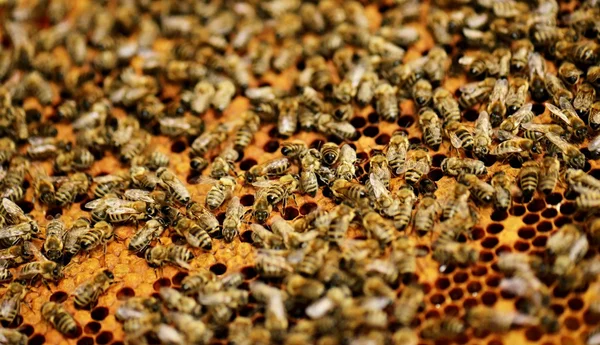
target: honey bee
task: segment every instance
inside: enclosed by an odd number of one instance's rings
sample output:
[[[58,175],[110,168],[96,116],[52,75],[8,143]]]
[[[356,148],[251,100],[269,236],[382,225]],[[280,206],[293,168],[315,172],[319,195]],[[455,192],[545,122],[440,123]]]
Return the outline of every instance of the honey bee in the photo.
[[[252,183],[258,180],[263,177],[271,178],[277,176],[283,175],[288,171],[291,166],[291,161],[286,156],[281,158],[276,158],[254,166],[250,168],[247,172],[245,178],[247,183]]]
[[[161,236],[165,229],[164,225],[159,220],[155,219],[151,219],[140,229],[136,232],[134,234],[129,242],[128,247],[129,250],[135,252],[140,252],[147,248],[153,240],[157,239]]]
[[[407,285],[403,290],[398,300],[394,309],[394,313],[397,319],[402,325],[407,326],[412,322],[424,300],[424,294],[422,290],[419,286],[413,285]]]
[[[356,214],[352,208],[344,204],[338,206],[333,210],[330,213],[331,216],[329,225],[327,230],[326,239],[331,242],[339,243],[345,239],[350,223]]]
[[[284,239],[279,235],[271,232],[265,228],[261,225],[257,224],[251,224],[253,244],[258,247],[262,248],[271,249],[280,249],[284,247]]]
[[[14,141],[10,138],[6,137],[0,139],[0,161],[1,163],[8,162],[13,157],[16,152],[16,145]]]
[[[58,188],[55,195],[55,200],[58,205],[62,206],[73,203],[78,195],[86,194],[91,184],[92,180],[91,176],[85,173],[75,173],[69,177],[66,181],[62,182]]]
[[[447,90],[441,87],[439,87],[434,90],[433,99],[433,104],[435,109],[442,117],[444,121],[444,128],[452,123],[461,121],[461,116],[458,102],[457,102],[452,94]]]
[[[433,258],[440,263],[440,272],[445,272],[448,266],[453,264],[464,265],[471,265],[477,262],[479,258],[479,252],[468,244],[445,240],[443,241],[437,241],[433,254]]]
[[[569,167],[577,169],[583,169],[585,164],[586,160],[585,156],[579,151],[577,147],[565,141],[558,135],[554,133],[550,132],[545,134],[547,139],[554,145],[556,146],[562,157],[562,158]]]
[[[564,175],[565,180],[571,187],[577,185],[581,185],[590,189],[596,190],[600,190],[600,183],[597,179],[590,175],[579,169],[568,168]]]
[[[443,160],[440,166],[443,172],[449,175],[453,176],[457,176],[463,173],[467,173],[477,175],[483,175],[487,174],[487,169],[482,161],[467,158],[461,159],[455,157],[451,157]]]
[[[490,116],[492,127],[496,126],[501,123],[507,111],[506,106],[506,102],[508,91],[509,91],[508,82],[506,79],[498,79],[495,83],[490,96],[488,97],[490,98],[487,110]]]
[[[190,193],[182,182],[178,178],[174,173],[166,168],[159,168],[157,171],[157,177],[160,179],[159,184],[171,193],[172,193],[175,199],[182,204],[185,205],[189,203],[191,199]]]
[[[427,107],[424,107],[419,110],[419,124],[423,133],[423,137],[424,141],[430,148],[434,150],[438,150],[441,144],[442,140],[442,125],[438,116],[432,109]]]
[[[226,124],[220,124],[210,131],[205,132],[194,140],[190,146],[192,152],[194,156],[203,156],[207,152],[215,148],[221,144],[227,137],[229,130],[229,126]]]
[[[528,155],[532,152],[535,153],[539,153],[540,151],[539,145],[531,139],[522,138],[518,137],[514,137],[510,139],[505,141],[494,147],[490,153],[492,155],[503,157],[518,153],[522,155]]]
[[[573,101],[573,106],[576,110],[578,115],[585,118],[589,113],[591,116],[590,110],[593,109],[593,105],[596,98],[596,91],[592,85],[587,83],[582,83],[577,87],[577,91],[575,97]],[[588,121],[591,127],[594,122],[590,117]],[[598,116],[593,116],[594,120]]]
[[[344,180],[351,181],[355,176],[355,164],[357,160],[357,155],[355,150],[349,145],[346,144],[341,146],[340,151],[339,157],[339,161],[338,165],[336,169],[336,176],[341,179],[346,179]]]
[[[463,333],[465,329],[465,325],[460,319],[453,317],[446,317],[442,319],[428,319],[423,326],[421,333],[422,337],[427,339],[453,338]]]
[[[458,176],[458,182],[465,184],[469,189],[471,193],[475,200],[481,203],[486,204],[490,203],[493,199],[494,194],[495,190],[490,184],[479,179],[476,175],[465,173]]]
[[[191,267],[188,262],[194,258],[194,254],[184,246],[169,244],[171,245],[164,246],[158,245],[145,251],[145,257],[150,267],[162,267],[167,262],[189,270]]]
[[[431,167],[432,162],[431,157],[428,152],[426,148],[418,147],[408,152],[406,163],[405,179],[408,184],[412,186],[416,185],[424,175],[428,173]]]
[[[460,183],[457,183],[454,188],[452,194],[446,204],[443,208],[442,219],[450,219],[454,217],[458,212],[468,212],[468,200],[470,197],[470,192],[468,188],[464,185]]]
[[[367,199],[368,193],[365,187],[359,183],[349,182],[343,179],[336,179],[331,187],[334,197],[342,200],[352,205],[362,205]]]
[[[218,222],[214,216],[209,211],[202,211],[201,215],[198,211],[194,211],[195,218],[197,222],[187,217],[180,215],[174,222],[174,228],[177,233],[185,238],[190,246],[207,250],[212,250],[212,242],[209,234],[216,234],[220,230]],[[198,207],[202,207],[199,204]],[[189,211],[192,208],[188,208]]]
[[[188,295],[201,291],[205,285],[216,281],[216,276],[210,271],[204,269],[196,273],[187,276],[182,280],[181,287],[183,292]]]
[[[600,84],[600,66],[593,66],[588,68],[586,76],[586,81],[593,85],[594,87],[598,87]]]
[[[174,310],[182,313],[189,314],[193,316],[199,316],[201,307],[193,297],[186,296],[177,290],[173,288],[167,287],[161,287],[159,291],[160,296],[163,301],[164,305],[170,310]]]
[[[112,272],[108,270],[101,271],[103,272],[98,273],[89,281],[87,281],[77,287],[74,292],[74,305],[80,308],[91,307],[95,304],[102,293],[106,292],[106,291],[114,281],[114,276]]]
[[[29,220],[18,224],[6,226],[0,229],[0,246],[4,248],[10,247],[16,244],[21,241],[28,241],[35,237],[38,237],[39,229],[36,221],[32,220]],[[8,200],[7,198],[2,200]]]
[[[277,127],[280,135],[284,137],[288,137],[292,135],[296,132],[297,128],[298,120],[298,112],[299,106],[298,99],[294,98],[288,98],[278,103],[278,110],[279,114]]]
[[[572,92],[568,90],[560,79],[556,76],[550,73],[546,73],[545,77],[545,86],[550,96],[552,96],[555,103],[560,104],[562,98],[564,98],[567,102],[571,102],[573,98]],[[562,109],[562,103],[561,106]]]
[[[337,137],[341,139],[351,139],[356,137],[357,133],[356,129],[350,122],[344,121],[337,121],[332,115],[320,113],[317,116],[317,123],[316,125],[317,131],[327,135],[332,135]]]
[[[560,172],[560,164],[559,160],[551,156],[546,156],[541,162],[541,170],[539,182],[538,186],[540,191],[547,195],[552,193],[557,184]]]
[[[577,250],[579,245],[586,248],[586,249],[579,259],[584,255],[587,250],[587,240],[586,236],[579,228],[579,227],[573,224],[565,224],[555,233],[548,239],[546,246],[547,250],[552,254],[558,256],[566,254],[571,254],[574,249]]]
[[[370,104],[375,95],[376,86],[378,85],[379,79],[376,73],[370,71],[366,71],[362,77],[356,93],[356,99],[359,105],[364,106]]]
[[[458,101],[459,104],[462,108],[467,109],[472,107],[487,100],[492,94],[496,84],[496,79],[492,78],[487,78],[482,81],[472,82],[460,87],[461,94]],[[508,88],[505,82],[500,82],[497,91],[497,96],[504,101]]]
[[[583,71],[579,70],[573,63],[566,61],[559,66],[558,71],[558,75],[563,81],[569,85],[574,85],[578,82],[580,77],[584,74]]]
[[[320,149],[320,153],[322,157],[322,163],[328,166],[333,166],[340,159],[341,153],[341,149],[337,144],[328,142],[324,144]]]
[[[185,342],[191,344],[199,344],[208,343],[212,337],[213,333],[210,329],[208,329],[205,323],[201,321],[190,315],[182,313],[170,313],[169,318],[173,320],[174,324],[181,333],[185,339]]]
[[[56,261],[62,258],[64,245],[63,240],[65,233],[65,225],[63,221],[59,219],[53,219],[48,222],[46,226],[45,241],[43,246],[44,252],[47,258],[53,261]]]
[[[13,282],[8,285],[8,287],[0,301],[0,320],[11,324],[20,313],[20,306],[25,297],[27,290],[24,285],[19,282]]]
[[[257,270],[262,277],[269,278],[282,278],[289,274],[293,272],[293,267],[287,262],[285,257],[280,255],[278,251],[274,251],[267,249],[262,249],[258,251],[255,263]],[[251,290],[253,290],[252,285],[251,286]]]
[[[93,227],[88,229],[79,236],[77,240],[79,248],[83,249],[83,250],[88,252],[96,247],[102,243],[104,247],[104,251],[106,254],[106,248],[107,242],[111,240],[115,235],[113,226],[109,223],[105,221],[101,221],[96,223]]]
[[[93,193],[96,198],[101,198],[108,194],[127,188],[130,182],[130,177],[129,173],[125,172],[118,172],[118,173],[107,175],[94,177],[93,180],[96,184]]]
[[[442,213],[442,208],[440,204],[434,195],[427,195],[422,198],[417,207],[416,212],[414,216],[414,223],[413,227],[416,232],[420,235],[430,232],[433,228],[434,224]]]
[[[187,118],[181,117],[164,117],[159,120],[161,134],[174,138],[184,135],[196,136],[201,134],[204,128],[204,122],[200,118],[194,117]]]
[[[473,151],[476,156],[481,159],[485,157],[489,152],[489,147],[492,141],[492,127],[490,121],[489,114],[485,110],[480,112],[479,116],[475,124],[473,137],[474,145]]]
[[[389,122],[393,122],[396,121],[399,115],[399,110],[398,101],[396,97],[397,88],[386,83],[382,83],[377,86],[374,96],[376,100],[376,109],[377,113],[381,115],[383,119]]]
[[[251,52],[252,62],[251,66],[253,74],[257,76],[261,76],[268,71],[272,59],[274,54],[273,48],[271,44],[264,41],[260,41],[256,46],[256,48]],[[280,61],[281,64],[285,61]]]
[[[235,196],[230,201],[227,208],[225,220],[223,222],[223,227],[222,231],[225,241],[229,243],[239,234],[239,230],[241,226],[241,219],[244,213],[244,209],[240,202],[239,197]]]
[[[533,316],[524,314],[517,312],[504,312],[485,306],[476,306],[468,310],[466,320],[472,327],[478,330],[487,330],[495,332],[499,332],[508,331],[512,325],[528,326],[529,325],[537,325],[538,323],[537,319]]]
[[[73,338],[77,335],[78,331],[78,327],[77,323],[72,315],[67,311],[63,305],[53,302],[47,302],[42,305],[41,310],[41,314],[43,319],[49,323],[58,331],[64,335]]]
[[[516,72],[522,72],[528,64],[529,55],[533,52],[534,48],[530,40],[522,39],[515,42],[514,41],[510,64],[512,69]]]
[[[33,255],[37,261],[27,263],[21,266],[17,279],[20,281],[31,280],[41,276],[43,283],[48,280],[56,282],[63,278],[62,265],[52,261],[47,260],[37,248],[28,242],[27,241],[28,249]]]
[[[31,220],[20,207],[8,198],[3,198],[0,207],[0,215],[8,224],[13,225],[17,225],[23,223],[29,222]]]
[[[494,189],[494,207],[499,210],[507,210],[512,203],[511,187],[512,183],[508,177],[504,172],[500,171],[493,175],[491,180],[491,184]]]
[[[142,166],[135,166],[130,168],[129,172],[129,176],[133,185],[146,189],[150,190],[154,189],[159,182],[159,180],[155,173],[151,171],[147,168]]]
[[[279,73],[296,63],[297,60],[300,56],[303,48],[294,41],[296,40],[288,39],[282,43],[281,48],[277,54],[273,56],[271,64],[275,71]],[[262,54],[266,53],[263,50]]]
[[[206,205],[211,211],[219,207],[227,200],[231,197],[237,183],[233,177],[227,176],[214,181],[213,185],[208,192],[206,196]]]
[[[0,330],[0,339],[7,345],[25,345],[28,343],[28,339],[26,335],[22,333],[15,329],[9,329],[3,328],[1,329]]]
[[[535,115],[532,111],[532,103],[527,103],[506,119],[501,123],[499,128],[498,135],[500,140],[507,140],[518,133],[519,130],[522,123],[527,123],[531,122]]]
[[[448,14],[443,11],[439,9],[434,9],[430,11],[428,17],[427,26],[431,31],[435,41],[437,45],[446,45],[451,44],[452,40],[452,35],[448,32],[449,18]]]

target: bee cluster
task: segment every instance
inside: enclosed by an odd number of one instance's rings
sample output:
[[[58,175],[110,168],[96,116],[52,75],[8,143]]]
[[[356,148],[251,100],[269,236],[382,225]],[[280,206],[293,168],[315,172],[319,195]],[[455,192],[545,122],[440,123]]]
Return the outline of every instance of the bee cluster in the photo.
[[[600,180],[596,168],[600,145],[600,1],[539,1],[434,0],[423,4],[414,0],[368,2],[327,0],[213,1],[132,1],[0,0],[0,281],[8,284],[0,299],[0,344],[42,344],[46,338],[20,325],[31,287],[44,290],[73,279],[89,258],[122,243],[128,255],[137,256],[158,275],[171,267],[185,276],[174,286],[158,286],[156,295],[129,297],[110,311],[122,325],[120,344],[209,344],[227,342],[234,344],[415,344],[491,337],[489,344],[520,327],[531,342],[559,333],[561,341],[600,344],[600,283],[596,282],[600,269]],[[79,310],[92,308],[126,278],[103,260],[104,267],[74,286],[71,298],[37,301],[35,313],[68,339],[82,335]],[[504,300],[516,299],[514,310],[494,306],[498,298],[476,281],[465,286],[471,295],[460,307],[444,304],[445,294],[432,294],[431,284],[446,290],[451,274],[456,284],[447,297],[456,302],[464,296],[459,273],[486,276],[482,262],[493,262],[496,279],[486,278],[487,287],[500,289]],[[236,249],[252,244],[246,269],[222,275],[198,263],[198,257]],[[585,328],[573,316],[561,330],[563,308],[556,300],[567,295],[586,295]],[[520,239],[529,239],[543,251],[529,251],[530,243],[509,237],[514,244],[497,247],[503,219]],[[521,221],[528,226],[559,212],[568,216],[538,223],[537,228],[516,227],[526,209],[532,211]],[[266,157],[256,146],[266,134],[277,139],[265,144]],[[581,310],[585,302],[575,298],[570,309]],[[99,165],[110,166],[111,173],[97,174]],[[161,151],[169,144],[173,155]]]

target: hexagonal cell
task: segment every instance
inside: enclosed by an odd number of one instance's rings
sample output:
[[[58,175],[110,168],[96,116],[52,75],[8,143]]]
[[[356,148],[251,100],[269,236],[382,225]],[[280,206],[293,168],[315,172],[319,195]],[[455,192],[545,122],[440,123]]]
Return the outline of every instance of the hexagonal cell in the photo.
[[[527,206],[527,210],[530,212],[538,212],[546,208],[546,202],[542,199],[534,199],[530,201]]]
[[[132,288],[128,287],[123,287],[118,291],[116,295],[118,300],[124,300],[129,298],[135,296],[135,292]]]
[[[101,325],[100,323],[95,321],[90,321],[92,322],[88,322],[84,327],[83,332],[87,334],[96,334],[100,331],[101,327]]]
[[[104,331],[97,335],[96,339],[96,343],[99,345],[104,345],[109,343],[113,340],[114,336],[112,332],[108,331]]]
[[[171,285],[171,280],[168,278],[160,278],[154,282],[153,287],[155,291],[159,291],[161,287],[170,287]]]
[[[526,211],[525,207],[521,205],[515,205],[509,209],[509,213],[514,216],[518,216],[517,217],[524,215]]]
[[[221,263],[216,263],[210,267],[210,271],[217,275],[222,275],[227,271],[227,267],[225,264]]]
[[[100,321],[104,320],[109,314],[109,309],[106,307],[101,306],[94,308],[91,313],[91,316],[93,320]]]
[[[93,338],[88,336],[84,336],[77,341],[77,345],[94,345],[94,340]]]

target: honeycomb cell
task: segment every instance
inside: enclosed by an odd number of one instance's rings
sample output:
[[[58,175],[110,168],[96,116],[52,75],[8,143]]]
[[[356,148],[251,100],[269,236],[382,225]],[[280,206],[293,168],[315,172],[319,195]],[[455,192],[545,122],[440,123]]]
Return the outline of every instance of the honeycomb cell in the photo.
[[[366,136],[369,137],[373,138],[377,136],[379,133],[379,128],[375,126],[369,126],[364,129],[362,133]]]
[[[575,317],[566,317],[563,322],[566,327],[570,330],[577,330],[580,328],[580,324],[579,320]]]
[[[481,242],[482,247],[486,248],[491,249],[497,246],[499,242],[499,240],[497,237],[493,236],[487,236],[489,237],[485,237]]]
[[[44,344],[46,340],[44,335],[40,334],[34,334],[33,336],[29,338],[28,345],[40,345]]]
[[[463,283],[467,281],[469,277],[467,273],[463,272],[456,272],[458,273],[454,274],[453,281],[458,284]]]
[[[474,298],[466,298],[463,302],[463,307],[466,311],[467,310],[474,307],[478,305],[478,303],[476,299]]]
[[[526,338],[530,341],[539,341],[544,333],[540,327],[534,326],[535,327],[530,327],[526,329],[525,334]]]
[[[379,115],[375,112],[370,112],[372,113],[368,114],[367,118],[370,123],[374,123],[374,124],[379,122]]]
[[[529,213],[531,214],[526,214],[523,218],[523,222],[526,224],[531,225],[535,224],[539,221],[540,217],[538,214],[533,214]]]
[[[457,316],[460,312],[460,311],[459,307],[453,304],[451,305],[449,305],[444,308],[444,314],[447,316]]]
[[[559,207],[559,212],[564,215],[572,215],[576,210],[575,204],[572,202],[564,202],[566,203],[562,203]]]
[[[358,116],[351,119],[350,122],[354,127],[358,129],[362,128],[367,125],[365,124],[367,123],[365,119],[365,118]]]
[[[287,207],[284,209],[283,218],[286,220],[292,220],[296,218],[299,214],[299,212],[297,208],[293,207],[289,206],[291,207]]]
[[[543,211],[542,210],[541,216],[544,218],[550,219],[555,217],[558,215],[558,211],[554,208],[548,208]]]
[[[504,210],[494,210],[491,215],[491,220],[498,222],[502,221],[508,218],[508,212]]]
[[[122,287],[117,293],[117,299],[120,300],[124,300],[129,298],[135,296],[135,292],[132,288],[128,287]]]
[[[587,326],[597,325],[600,324],[600,314],[595,313],[589,310],[586,310],[583,315],[583,320]]]
[[[443,154],[436,154],[432,156],[432,166],[438,168],[440,167],[443,160],[447,158],[447,156]]]
[[[154,282],[153,287],[155,291],[159,291],[161,287],[170,287],[171,285],[171,280],[168,278],[160,278]]]
[[[488,225],[486,229],[487,233],[492,234],[497,234],[501,232],[504,228],[504,226],[502,224],[498,223],[492,223]]]
[[[68,297],[68,295],[66,292],[62,291],[55,291],[50,297],[50,301],[52,301],[58,303],[62,303],[66,301]]]
[[[495,249],[495,252],[496,256],[499,256],[503,254],[504,253],[508,252],[512,252],[512,248],[507,245],[502,245]]]
[[[384,133],[380,135],[375,139],[376,144],[381,145],[387,145],[389,142],[391,138],[390,135]]]
[[[318,205],[316,203],[308,202],[306,203],[304,203],[300,208],[300,213],[301,215],[305,215],[313,211],[318,208]]]
[[[96,339],[96,343],[100,345],[104,345],[107,344],[112,341],[114,337],[113,333],[108,331],[104,331],[97,335]]]
[[[538,212],[546,208],[546,202],[542,199],[538,199],[536,198],[529,202],[529,203],[527,206],[527,210],[531,212]]]
[[[109,312],[108,308],[101,306],[99,307],[97,307],[92,310],[91,315],[92,319],[93,319],[97,321],[101,321],[105,319],[108,316]]]
[[[490,339],[492,340],[488,341],[487,345],[503,345],[503,342],[501,340],[497,339]]]
[[[574,311],[578,311],[582,309],[584,305],[584,303],[581,299],[577,297],[572,297],[574,298],[569,299],[567,304],[569,308],[570,309]]]
[[[499,276],[494,275],[487,278],[486,278],[485,282],[487,286],[492,287],[497,287],[500,285],[501,277]]]
[[[270,140],[265,144],[263,148],[265,152],[273,153],[277,151],[279,148],[279,141],[275,140]]]
[[[436,288],[443,290],[447,289],[450,285],[450,282],[448,278],[444,277],[441,277],[437,279],[435,283]]]
[[[415,118],[412,116],[408,115],[404,115],[399,118],[397,124],[401,127],[407,128],[413,125],[415,121]]]
[[[444,175],[441,169],[432,169],[429,173],[428,175],[431,180],[435,181],[439,181]]]
[[[488,270],[487,269],[487,268],[483,266],[478,265],[471,268],[472,275],[477,276],[477,277],[486,275]]]
[[[464,295],[464,293],[462,289],[457,287],[450,290],[448,294],[451,299],[454,300],[460,300]]]
[[[538,236],[533,239],[532,244],[535,247],[545,247],[547,242],[547,236],[545,236],[541,235],[543,236]]]
[[[77,345],[93,345],[94,343],[94,339],[88,336],[85,336],[77,340]]]
[[[552,228],[552,223],[548,221],[541,221],[541,222],[537,224],[536,229],[539,232],[547,232],[551,230]]]
[[[510,208],[509,212],[511,215],[519,217],[525,214],[526,210],[524,206],[520,205],[514,205],[514,206]]]
[[[95,321],[90,321],[92,322],[88,322],[84,327],[83,332],[87,334],[96,334],[100,331],[101,327],[101,325],[100,323]]]
[[[572,219],[568,217],[562,216],[555,218],[554,223],[555,227],[559,228],[566,224],[571,223],[572,221]]]
[[[227,271],[227,267],[225,264],[221,263],[216,263],[210,267],[210,271],[217,275],[222,275]]]
[[[244,206],[252,206],[254,203],[254,199],[255,199],[253,194],[245,194],[247,195],[243,195],[240,199],[240,203]]]
[[[29,324],[24,324],[19,327],[19,332],[29,337],[30,336],[35,332],[33,331],[35,331],[33,326]]]
[[[528,240],[534,237],[536,233],[535,231],[536,230],[531,227],[523,227],[518,230],[518,235],[520,238]]]
[[[246,230],[248,231],[243,232],[240,237],[241,241],[245,243],[249,243],[252,244],[253,242],[252,237],[252,233],[254,233],[250,230]]]
[[[426,312],[424,316],[425,319],[435,319],[440,318],[440,314],[439,311],[435,310],[430,310]]]
[[[481,283],[477,281],[472,281],[467,284],[467,291],[472,294],[475,294],[481,291],[482,287]]]
[[[183,152],[187,148],[187,144],[183,141],[182,140],[178,140],[178,141],[173,142],[170,149],[172,153],[179,153]]]
[[[482,251],[479,256],[479,260],[483,262],[489,262],[493,260],[494,260],[494,255],[492,252],[486,251]]]
[[[489,291],[486,291],[488,292],[484,292],[481,296],[481,299],[482,303],[488,306],[492,306],[493,305],[497,302],[498,298],[497,294],[493,292]]]
[[[562,315],[565,311],[565,307],[563,305],[559,304],[551,304],[550,307],[551,310],[558,316]]]
[[[256,165],[257,163],[257,161],[253,159],[246,159],[240,162],[240,169],[244,171],[246,171],[250,169],[251,167]]]
[[[443,303],[444,303],[445,299],[444,295],[440,294],[435,294],[430,297],[430,302],[435,305],[439,305]]]

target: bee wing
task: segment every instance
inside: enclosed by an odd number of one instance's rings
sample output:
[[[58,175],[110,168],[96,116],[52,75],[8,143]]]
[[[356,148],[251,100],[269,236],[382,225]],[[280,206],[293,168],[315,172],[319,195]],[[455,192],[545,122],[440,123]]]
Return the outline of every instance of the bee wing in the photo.
[[[15,254],[6,249],[0,252],[0,260],[6,260],[16,258],[20,256],[21,255]]]
[[[461,148],[463,143],[461,139],[457,136],[455,132],[449,132],[449,135],[452,146],[458,149]]]
[[[5,317],[11,314],[11,312],[17,308],[19,308],[18,307],[20,303],[20,296],[16,295],[8,297],[5,295],[2,299],[0,303],[0,315],[5,316]]]
[[[529,54],[528,61],[528,66],[530,73],[530,75],[539,75],[543,76],[545,72],[544,61],[540,54],[536,52],[533,52]]]
[[[498,79],[495,83],[492,93],[490,97],[490,101],[499,101],[504,103],[504,101],[508,92],[508,80],[504,79]]]
[[[73,291],[73,295],[87,295],[91,296],[95,294],[98,288],[96,284],[92,284],[91,281],[86,281],[80,285]]]
[[[198,302],[202,304],[203,305],[213,305],[224,304],[229,302],[229,298],[222,292],[215,292],[217,293],[203,294],[199,295],[198,298]]]
[[[254,182],[251,184],[255,187],[260,188],[267,188],[276,184],[276,182],[275,181],[267,180],[264,180],[260,181]]]
[[[106,175],[102,176],[98,176],[93,178],[93,181],[99,184],[101,184],[113,182],[117,182],[122,181],[122,178],[120,176],[116,175]]]
[[[600,151],[600,135],[597,135],[597,136],[589,141],[588,146],[589,151],[593,153],[598,154],[598,151]]]
[[[571,118],[577,118],[578,116],[576,111],[574,107],[571,102],[567,98],[563,97],[561,97],[559,101],[560,108],[565,112],[568,114],[564,114]],[[566,122],[569,123],[570,125],[570,122]]]
[[[269,299],[268,304],[268,311],[272,312],[277,318],[284,319],[286,318],[285,306],[284,306],[282,294],[281,293],[277,293],[272,295]]]
[[[90,202],[85,205],[86,208],[90,209],[94,209],[103,206],[114,208],[127,204],[129,201],[117,198],[102,198]]]
[[[565,141],[558,135],[552,132],[549,132],[545,134],[549,141],[556,145],[560,150],[565,151],[566,151],[569,145],[566,141]]]
[[[0,239],[6,238],[10,238],[22,236],[22,235],[27,234],[27,230],[26,232],[23,227],[21,227],[18,225],[14,225],[12,226],[5,227],[1,229],[0,230]]]
[[[226,212],[227,215],[232,214],[238,213],[241,210],[239,209],[243,210],[243,207],[240,202],[240,198],[238,196],[234,196],[230,201],[227,207]]]
[[[550,132],[550,128],[548,125],[544,124],[539,124],[530,122],[528,123],[523,123],[522,122],[521,127],[527,130],[530,130],[542,133],[546,133]]]
[[[340,149],[340,161],[341,161],[354,164],[356,162],[357,158],[357,154],[355,150],[350,146],[346,144],[344,144]]]
[[[108,214],[113,215],[132,214],[136,214],[140,213],[136,210],[132,208],[124,207],[116,207],[114,208],[109,208],[107,212]]]
[[[512,145],[514,146],[505,147],[504,150],[505,153],[517,153],[525,151],[521,147],[517,145]],[[511,139],[509,140],[514,140],[512,139]]]
[[[210,177],[204,176],[199,176],[192,179],[191,179],[190,183],[194,184],[213,185],[219,182],[219,180]]]
[[[27,219],[27,217],[24,212],[19,206],[9,199],[7,198],[3,198],[2,201],[2,207],[4,208],[5,212],[9,214],[11,216],[20,219]]]
[[[305,311],[307,315],[312,319],[316,319],[320,318],[324,316],[336,306],[333,301],[327,297],[323,297],[313,303],[307,307]]]
[[[480,82],[470,82],[472,83],[468,83],[460,87],[459,89],[462,93],[469,94],[473,93],[479,89],[480,87]]]
[[[378,199],[384,196],[391,197],[390,192],[385,186],[380,179],[376,177],[375,173],[371,173],[369,179],[370,177],[370,182],[373,189],[373,192],[376,199]]]
[[[546,102],[545,105],[548,110],[563,121],[565,123],[570,125],[572,123],[571,122],[568,116],[559,108],[552,104]]]
[[[520,123],[531,113],[532,109],[532,103],[526,103],[511,116],[511,117],[515,117],[516,120]]]
[[[183,118],[164,117],[159,120],[160,125],[162,126],[176,128],[180,129],[184,131],[190,129],[191,127],[189,123]]]
[[[129,200],[138,201],[143,201],[149,203],[153,203],[154,199],[150,196],[150,192],[145,190],[137,189],[129,189],[124,192],[124,197]]]
[[[32,253],[36,261],[49,261],[46,258],[36,246],[32,243],[28,241],[25,241],[24,244],[27,248],[28,252]]]

